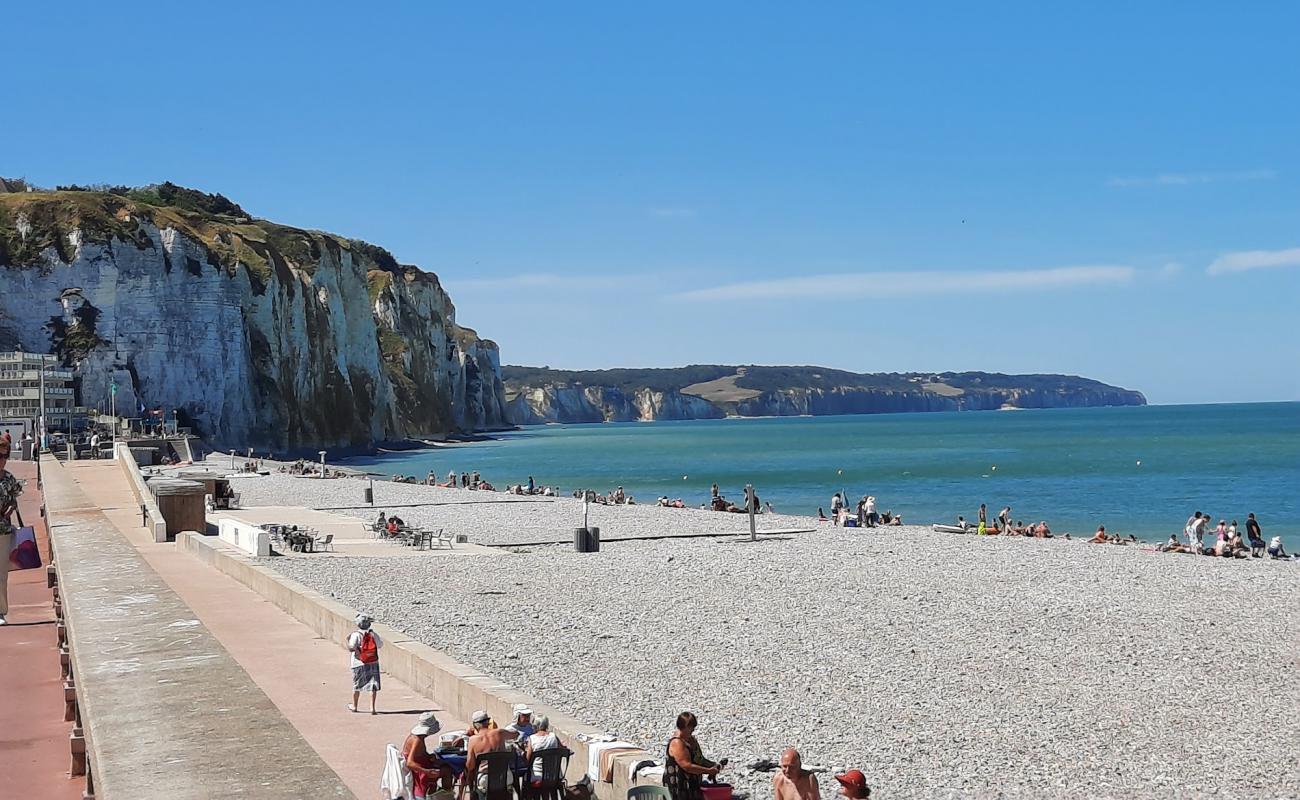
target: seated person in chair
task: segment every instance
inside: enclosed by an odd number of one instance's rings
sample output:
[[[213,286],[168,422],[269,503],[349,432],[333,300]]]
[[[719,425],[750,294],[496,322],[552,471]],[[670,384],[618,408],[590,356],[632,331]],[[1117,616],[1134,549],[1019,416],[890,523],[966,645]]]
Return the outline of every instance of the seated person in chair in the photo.
[[[518,737],[514,731],[492,727],[492,720],[486,711],[481,710],[475,712],[472,717],[472,732],[467,745],[467,757],[462,787],[462,796],[470,780],[474,781],[475,792],[485,792],[488,784],[488,778],[485,761],[481,761],[482,756],[489,753],[506,752],[508,743]]]
[[[557,735],[549,730],[549,718],[545,715],[540,715],[536,720],[534,733],[527,738],[524,750],[526,763],[532,763],[533,754],[540,751],[562,748],[563,746]],[[529,780],[536,782],[542,778],[541,761],[533,765],[533,770]]]

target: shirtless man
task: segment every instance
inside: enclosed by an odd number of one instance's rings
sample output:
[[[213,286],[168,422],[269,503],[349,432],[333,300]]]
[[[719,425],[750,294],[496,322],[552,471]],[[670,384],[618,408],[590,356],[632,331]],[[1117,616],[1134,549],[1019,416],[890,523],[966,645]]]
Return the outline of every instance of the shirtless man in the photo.
[[[820,800],[819,789],[814,775],[802,769],[800,753],[793,748],[788,748],[780,755],[780,768],[773,778],[773,793],[775,800]]]
[[[484,754],[507,751],[507,743],[518,736],[517,732],[500,728],[489,728],[491,721],[487,711],[475,711],[472,717],[472,735],[468,741],[466,763],[459,797],[463,798],[472,775],[480,792],[485,790],[487,776],[484,770],[486,764],[479,764],[479,757]]]

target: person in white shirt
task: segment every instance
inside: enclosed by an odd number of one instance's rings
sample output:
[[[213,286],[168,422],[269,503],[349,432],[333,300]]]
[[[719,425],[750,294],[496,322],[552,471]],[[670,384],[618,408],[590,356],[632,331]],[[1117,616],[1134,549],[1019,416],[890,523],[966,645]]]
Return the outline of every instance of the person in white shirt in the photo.
[[[559,748],[563,746],[557,735],[549,730],[549,718],[545,715],[539,715],[535,723],[535,732],[526,741],[525,758],[530,763],[534,753],[540,751]],[[537,780],[541,779],[541,762],[533,764],[532,779]]]
[[[378,634],[371,630],[373,618],[363,613],[356,616],[357,630],[351,633],[346,643],[350,656],[353,680],[352,702],[347,707],[352,712],[358,711],[358,703],[361,691],[369,691],[371,696],[371,715],[376,714],[377,693],[381,690],[381,675],[378,654],[383,643]]]

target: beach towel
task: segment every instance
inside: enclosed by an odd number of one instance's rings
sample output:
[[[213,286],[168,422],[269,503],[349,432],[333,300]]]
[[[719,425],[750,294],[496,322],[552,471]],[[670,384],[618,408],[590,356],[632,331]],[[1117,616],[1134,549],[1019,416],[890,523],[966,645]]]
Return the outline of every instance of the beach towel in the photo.
[[[594,782],[602,780],[602,766],[601,755],[604,751],[612,749],[626,750],[631,749],[638,749],[635,745],[620,741],[610,741],[596,742],[592,741],[588,746],[588,765],[587,776]]]
[[[382,800],[410,800],[413,796],[413,781],[412,776],[399,749],[390,743],[386,746],[385,757],[385,764],[381,778],[380,790]]]

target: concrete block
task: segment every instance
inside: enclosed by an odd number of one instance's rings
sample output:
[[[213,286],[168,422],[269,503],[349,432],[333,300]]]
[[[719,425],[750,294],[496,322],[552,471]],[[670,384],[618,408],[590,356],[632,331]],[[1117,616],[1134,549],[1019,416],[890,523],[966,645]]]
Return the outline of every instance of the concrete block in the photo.
[[[64,722],[71,722],[75,720],[77,715],[77,696],[74,681],[70,680],[64,680],[64,699],[65,703],[64,718]]]
[[[86,750],[86,742],[80,728],[75,728],[70,735],[70,748],[71,758],[70,775],[74,777],[83,776],[87,773]]]

